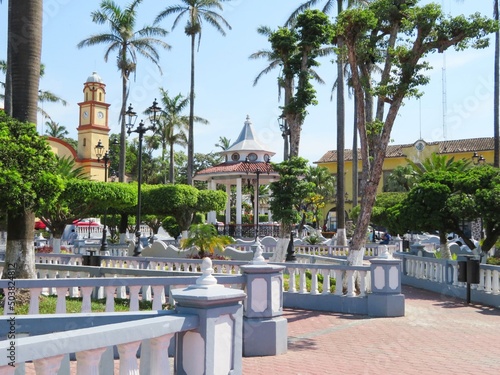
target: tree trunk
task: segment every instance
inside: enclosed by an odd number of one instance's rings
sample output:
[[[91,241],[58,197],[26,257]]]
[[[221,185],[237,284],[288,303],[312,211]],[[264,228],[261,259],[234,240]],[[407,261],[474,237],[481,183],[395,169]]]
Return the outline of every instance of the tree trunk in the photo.
[[[174,161],[175,156],[174,152],[174,148],[173,144],[170,144],[169,157],[170,161],[169,168],[169,179],[170,183],[174,184],[175,180],[174,173],[174,167],[175,159]]]
[[[36,278],[34,249],[34,227],[35,215],[33,211],[20,212],[8,212],[7,227],[7,241],[5,261],[5,265],[11,265],[14,270],[14,278],[25,279],[32,279]]]
[[[194,111],[195,69],[195,40],[196,34],[191,34],[191,72],[190,95],[190,112],[189,117],[188,140],[188,150],[187,173],[187,185],[193,185],[194,154]]]
[[[449,247],[447,243],[447,234],[442,231],[441,230],[439,234],[440,242],[440,248],[441,258],[444,259],[451,259],[451,252]]]
[[[342,246],[347,245],[347,239],[345,227],[345,165],[344,160],[345,138],[345,111],[344,88],[344,72],[343,70],[344,60],[342,55],[337,55],[337,98],[336,102],[337,106],[337,153],[336,196],[337,206],[336,210],[337,224],[337,245]],[[344,44],[342,38],[339,38],[338,43],[339,50],[342,50]],[[338,0],[338,12],[342,12],[342,0]]]
[[[43,1],[38,0],[9,1],[8,49],[10,56],[8,63],[8,71],[10,71],[11,85],[12,117],[24,122],[37,123],[37,111],[42,41],[42,23]],[[21,205],[16,211],[7,212],[7,231],[6,264],[13,264],[15,269],[14,277],[21,278],[36,278],[34,252],[34,226],[35,214],[31,208],[24,209]]]
[[[500,166],[500,130],[499,107],[500,75],[499,71],[500,67],[500,32],[496,30],[495,35],[495,46],[494,69],[494,163],[494,167],[499,168]],[[494,0],[494,18],[498,23],[499,17],[499,11],[498,0]]]

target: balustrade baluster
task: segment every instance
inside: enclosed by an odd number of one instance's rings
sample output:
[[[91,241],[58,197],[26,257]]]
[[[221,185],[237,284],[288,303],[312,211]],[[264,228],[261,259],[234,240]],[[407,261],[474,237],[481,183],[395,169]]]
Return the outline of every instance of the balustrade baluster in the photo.
[[[306,274],[305,269],[302,268],[298,270],[299,272],[299,293],[302,294],[307,293],[306,276]]]
[[[161,374],[170,375],[170,364],[168,355],[168,351],[171,339],[175,335],[171,334],[157,337],[150,340],[150,374]]]
[[[51,375],[56,374],[59,370],[61,366],[62,359],[64,358],[64,354],[52,357],[44,358],[33,361],[36,373],[36,375]]]
[[[347,292],[346,296],[348,297],[352,297],[356,296],[354,288],[355,286],[354,280],[355,276],[355,271],[351,270],[349,270],[346,272],[347,282]]]
[[[89,286],[84,286],[79,289],[81,289],[82,299],[82,308],[81,313],[86,313],[91,312],[91,294],[93,290],[93,287]]]
[[[323,277],[323,288],[322,293],[323,295],[328,294],[330,294],[330,270],[320,270],[321,274]]]
[[[335,293],[333,294],[340,296],[343,294],[343,284],[344,272],[339,270],[334,270],[335,277],[336,283]]]
[[[132,285],[134,286],[129,286],[129,291],[130,307],[130,311],[139,311],[139,292],[142,286],[138,285]]]
[[[77,365],[77,375],[99,375],[99,364],[102,354],[105,352],[106,348],[98,348],[96,349],[79,352],[76,353]]]
[[[154,285],[152,286],[153,292],[153,298],[152,309],[155,310],[162,310],[162,306],[165,302],[165,289],[163,285]]]
[[[365,297],[366,295],[366,286],[367,272],[365,271],[357,271],[359,275],[360,281],[360,292],[359,297]]]
[[[491,293],[492,287],[492,273],[491,269],[487,269],[486,272],[483,270],[479,271],[485,273],[485,282],[484,291],[489,294]]]
[[[118,352],[120,357],[119,364],[120,369],[119,372],[120,375],[139,375],[139,369],[136,356],[141,341],[137,341],[128,343],[117,345]]]
[[[67,313],[66,312],[66,296],[68,289],[67,287],[56,287],[57,300],[56,307],[56,313],[61,314]]]
[[[28,314],[39,314],[39,298],[41,294],[42,290],[42,288],[30,288],[30,305]]]
[[[319,294],[318,285],[317,269],[311,269],[311,292],[309,292],[313,295],[315,295]]]
[[[115,300],[114,300],[116,288],[115,286],[107,286],[103,289],[105,289],[106,305],[105,311],[108,312],[114,312],[115,310]]]

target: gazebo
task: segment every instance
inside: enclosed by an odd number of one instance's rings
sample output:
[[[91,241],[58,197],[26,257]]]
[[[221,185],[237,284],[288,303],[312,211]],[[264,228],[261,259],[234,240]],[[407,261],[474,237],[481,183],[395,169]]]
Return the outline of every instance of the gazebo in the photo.
[[[258,196],[259,186],[268,184],[273,181],[279,179],[279,174],[273,170],[269,162],[275,152],[267,149],[260,145],[255,138],[252,124],[248,115],[247,116],[244,125],[236,141],[227,149],[221,152],[224,157],[224,162],[215,166],[200,171],[194,176],[194,180],[201,181],[206,181],[210,190],[215,190],[218,184],[224,184],[228,197],[226,204],[225,224],[229,224],[231,219],[230,210],[230,204],[231,186],[236,185],[236,227],[240,227],[242,223],[242,187],[245,182],[253,185],[255,196],[253,212],[254,212],[254,225],[258,225],[259,201]],[[215,212],[209,212],[207,221],[215,225],[217,221]]]

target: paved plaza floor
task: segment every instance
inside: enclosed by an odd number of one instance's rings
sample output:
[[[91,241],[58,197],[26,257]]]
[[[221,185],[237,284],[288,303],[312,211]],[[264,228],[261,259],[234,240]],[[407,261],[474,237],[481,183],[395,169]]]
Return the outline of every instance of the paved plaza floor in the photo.
[[[370,318],[362,316],[285,309],[284,315],[288,320],[288,353],[279,356],[243,358],[243,375],[250,375],[383,375],[440,374],[473,375],[500,375],[500,310],[479,305],[468,305],[463,301],[438,294],[404,286],[403,291],[406,299],[405,316],[397,318]],[[33,374],[32,364],[28,364],[26,374]],[[72,363],[72,373],[76,374],[75,363]],[[119,374],[117,360],[114,374]]]
[[[398,318],[371,318],[341,314],[312,312],[300,310],[285,310],[284,315],[288,320],[289,341],[287,354],[275,357],[243,358],[243,375],[269,374],[304,375],[341,374],[364,375],[419,374],[495,375],[500,374],[500,310],[478,305],[468,305],[460,300],[410,287],[402,287],[406,299],[405,316]]]

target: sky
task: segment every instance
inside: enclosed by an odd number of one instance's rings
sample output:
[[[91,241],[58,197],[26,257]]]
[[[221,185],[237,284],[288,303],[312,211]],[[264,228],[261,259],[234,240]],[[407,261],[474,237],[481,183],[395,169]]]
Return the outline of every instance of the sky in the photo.
[[[256,138],[264,147],[277,153],[272,160],[278,162],[283,159],[283,140],[278,124],[282,102],[278,99],[277,70],[263,76],[257,85],[253,86],[254,79],[267,65],[266,60],[252,60],[248,57],[256,51],[271,49],[268,40],[256,32],[262,24],[276,30],[304,0],[235,0],[224,3],[224,10],[220,13],[232,27],[224,38],[209,25],[204,25],[199,50],[196,55],[195,102],[195,114],[208,120],[210,125],[195,124],[195,153],[207,153],[221,150],[216,146],[221,135],[235,142],[248,115],[252,121]],[[431,82],[422,89],[425,94],[421,99],[408,99],[400,111],[391,136],[391,144],[407,144],[422,139],[428,142],[493,136],[493,75],[494,35],[489,48],[431,55],[428,59],[434,68],[429,74]],[[44,15],[42,61],[45,65],[45,74],[40,83],[40,90],[48,90],[68,101],[67,106],[46,103],[43,107],[55,121],[67,128],[70,137],[77,139],[79,111],[78,103],[83,101],[83,84],[93,72],[98,72],[106,85],[106,102],[110,104],[109,126],[112,133],[119,133],[120,129],[118,118],[121,101],[121,78],[113,55],[108,62],[104,62],[105,45],[77,49],[77,43],[91,35],[106,32],[108,28],[91,22],[90,13],[99,8],[100,0],[44,0]],[[190,40],[184,33],[185,19],[172,31],[173,18],[165,18],[161,25],[170,31],[165,40],[173,48],[161,52],[161,74],[155,65],[139,56],[136,75],[131,80],[129,101],[136,112],[141,113],[159,96],[159,87],[167,90],[172,97],[180,93],[188,97],[190,84]],[[302,129],[299,154],[311,162],[318,161],[327,151],[336,149],[336,132],[335,97],[331,101],[331,92],[336,70],[331,57],[321,59],[318,74],[325,80],[325,85],[316,85],[318,105],[309,107]],[[491,17],[493,1],[462,1],[442,0],[436,2],[443,6],[445,13],[470,15],[475,12]],[[144,0],[138,7],[140,27],[152,23],[157,14],[167,6],[180,3],[177,1]],[[6,59],[7,1],[0,3],[0,59]],[[346,100],[346,124],[345,143],[347,149],[351,148],[353,133],[352,99]],[[46,131],[45,120],[39,117],[38,130],[42,133]],[[124,8],[130,1],[114,0]]]

